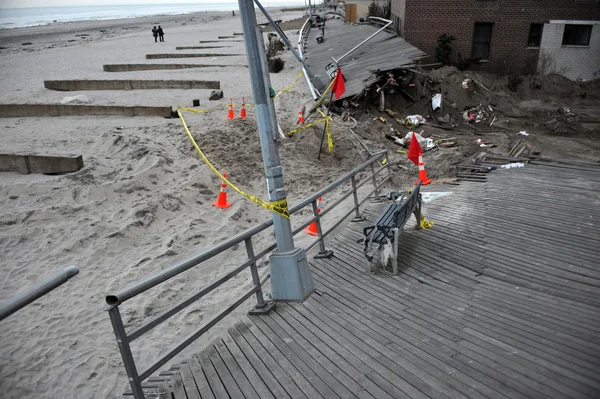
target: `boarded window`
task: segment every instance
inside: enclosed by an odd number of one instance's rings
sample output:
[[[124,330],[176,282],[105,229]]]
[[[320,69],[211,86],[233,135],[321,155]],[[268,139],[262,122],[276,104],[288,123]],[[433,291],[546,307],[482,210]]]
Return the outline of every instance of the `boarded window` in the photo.
[[[543,24],[532,23],[530,26],[529,36],[528,38],[527,47],[540,47],[543,29]]]
[[[587,46],[589,45],[592,28],[592,25],[565,25],[565,28],[563,38],[562,45],[576,45]]]
[[[490,51],[492,30],[493,24],[491,23],[475,23],[473,39],[472,52],[472,59],[477,60],[481,59],[485,60],[489,58]]]

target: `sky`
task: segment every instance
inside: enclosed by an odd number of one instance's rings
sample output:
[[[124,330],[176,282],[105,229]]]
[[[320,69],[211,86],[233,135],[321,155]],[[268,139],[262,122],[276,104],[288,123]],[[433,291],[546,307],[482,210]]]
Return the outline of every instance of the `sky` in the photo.
[[[230,3],[236,0],[171,0],[173,1],[165,0],[0,0],[0,8],[14,8],[37,7],[68,6],[105,5],[124,4],[134,5],[139,4],[163,4],[171,2],[172,3],[204,3],[208,2],[213,3],[229,2]],[[298,3],[298,0],[278,0],[277,3],[283,3],[287,2],[294,3]]]

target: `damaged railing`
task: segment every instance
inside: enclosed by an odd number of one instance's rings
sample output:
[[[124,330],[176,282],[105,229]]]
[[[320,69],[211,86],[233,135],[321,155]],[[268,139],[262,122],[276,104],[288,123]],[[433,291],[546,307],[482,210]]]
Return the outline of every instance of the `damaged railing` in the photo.
[[[257,261],[272,252],[276,247],[275,243],[255,255],[252,237],[272,226],[273,221],[269,220],[242,233],[204,252],[119,291],[106,296],[109,315],[133,395],[137,399],[145,398],[141,384],[170,360],[254,294],[258,303],[251,312],[256,314],[267,313],[273,306],[263,300],[262,286],[270,276],[267,274],[260,279],[257,268]],[[372,194],[379,197],[379,189],[392,177],[386,151],[381,151],[371,156],[368,160],[326,187],[290,208],[289,213],[293,215],[308,205],[312,206],[313,218],[305,222],[293,231],[294,236],[316,221],[317,238],[306,247],[307,251],[319,243],[319,255],[330,255],[331,251],[326,250],[324,239],[351,215],[355,212],[355,220],[362,220],[359,208]],[[130,344],[137,339],[195,302],[199,300],[247,268],[251,271],[253,286],[233,303],[185,338],[140,374],[137,369]],[[123,303],[227,250],[235,247],[243,241],[245,245],[248,259],[241,265],[225,274],[215,281],[203,287],[193,295],[176,304],[168,310],[130,331],[126,331],[119,307]],[[322,230],[321,219],[352,195],[354,206],[326,231]],[[336,201],[319,214],[317,202],[319,198],[349,181],[351,188]],[[359,202],[358,189],[372,181],[373,189]],[[365,171],[368,175],[358,182],[359,175]],[[384,169],[388,174],[382,176]]]
[[[301,58],[305,60],[304,56],[306,44],[311,27],[312,20],[311,17],[308,17],[300,30],[299,34],[298,43],[298,48]],[[320,95],[317,90],[313,85],[307,72],[303,66],[303,74],[307,82],[309,89],[314,100],[316,100]]]
[[[75,266],[69,266],[59,272],[39,283],[16,295],[0,305],[0,321],[14,313],[58,287],[66,282],[71,278],[79,273],[79,269]]]

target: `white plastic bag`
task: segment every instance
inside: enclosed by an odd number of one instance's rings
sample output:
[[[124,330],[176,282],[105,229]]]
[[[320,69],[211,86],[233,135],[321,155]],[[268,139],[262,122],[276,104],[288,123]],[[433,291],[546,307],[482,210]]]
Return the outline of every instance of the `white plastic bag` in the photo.
[[[439,93],[432,97],[432,108],[434,111],[439,108],[441,107],[442,96],[441,93]]]

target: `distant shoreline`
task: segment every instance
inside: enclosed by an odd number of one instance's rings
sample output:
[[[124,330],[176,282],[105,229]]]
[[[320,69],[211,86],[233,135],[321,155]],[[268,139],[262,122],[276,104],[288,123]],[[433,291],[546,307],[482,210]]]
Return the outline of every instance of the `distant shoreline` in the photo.
[[[209,15],[215,13],[238,11],[238,8],[225,8],[221,9],[213,9],[202,11],[194,11],[170,13],[161,13],[136,16],[129,16],[98,18],[89,18],[76,20],[57,22],[50,22],[35,24],[12,26],[8,26],[0,27],[0,32],[7,30],[22,29],[53,26],[61,26],[69,24],[86,23],[91,23],[107,21],[128,20],[136,20],[150,18],[160,18],[181,17],[197,15]],[[305,8],[298,3],[298,4],[286,6],[267,6],[266,9],[271,11],[275,10],[286,11],[297,11]]]
[[[216,17],[226,17],[231,16],[231,10],[222,11],[195,12],[180,14],[150,15],[146,16],[126,18],[95,20],[85,20],[53,23],[41,25],[9,28],[4,28],[0,29],[0,45],[5,44],[4,41],[35,39],[41,36],[52,34],[69,34],[85,32],[92,30],[118,28],[157,24],[166,24],[172,22],[177,22],[182,19],[191,20],[210,19]],[[287,7],[276,6],[272,7],[266,7],[267,11],[271,13],[292,11],[298,10],[298,6],[291,5]],[[239,10],[235,10],[237,15]],[[160,17],[160,21],[156,20]]]

